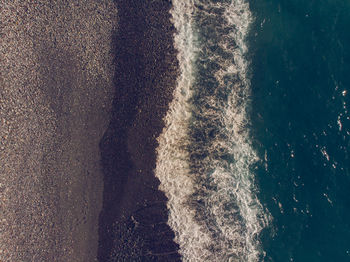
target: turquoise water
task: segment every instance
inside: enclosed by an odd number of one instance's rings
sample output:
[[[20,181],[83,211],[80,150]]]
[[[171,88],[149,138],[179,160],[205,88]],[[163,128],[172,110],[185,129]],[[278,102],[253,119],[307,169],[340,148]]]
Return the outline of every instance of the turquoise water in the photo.
[[[261,232],[262,250],[266,253],[263,261],[350,261],[350,162],[349,158],[350,138],[350,121],[349,117],[350,89],[350,1],[294,0],[278,1],[256,0],[249,3],[254,19],[248,39],[251,81],[251,125],[254,147],[257,151],[260,159],[255,174],[259,190],[258,198],[263,206],[270,212],[272,219],[270,225]]]

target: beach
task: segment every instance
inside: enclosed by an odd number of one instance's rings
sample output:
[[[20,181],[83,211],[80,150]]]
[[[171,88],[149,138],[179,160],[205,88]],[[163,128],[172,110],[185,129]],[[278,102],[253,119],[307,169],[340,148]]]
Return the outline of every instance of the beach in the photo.
[[[111,121],[100,144],[104,177],[103,209],[100,216],[99,225],[99,261],[178,261],[180,256],[176,253],[178,246],[173,241],[174,234],[166,223],[168,214],[166,207],[166,196],[158,189],[159,181],[155,177],[154,172],[156,161],[156,155],[157,139],[164,125],[163,120],[171,100],[177,74],[176,53],[173,46],[173,40],[174,28],[170,21],[169,10],[172,4],[167,1],[153,1],[149,3],[138,1],[122,1],[117,1],[119,20],[119,29],[114,38],[115,61],[116,71],[114,80],[115,92]]]
[[[72,2],[62,1],[51,2],[43,1],[3,1],[0,13],[2,39],[0,46],[1,57],[0,120],[0,209],[0,261],[96,261],[98,241],[98,217],[102,207],[103,175],[101,171],[99,143],[108,125],[114,92],[113,83],[113,58],[111,50],[111,36],[117,28],[117,9],[113,2],[76,1]]]
[[[174,28],[170,20],[171,1],[104,1],[97,3],[93,1],[76,1],[69,3],[63,0],[53,2],[5,1],[1,14],[3,40],[1,44],[0,135],[0,195],[1,199],[0,222],[0,261],[179,261],[178,246],[173,240],[174,234],[167,224],[168,212],[166,206],[167,198],[158,188],[159,182],[155,175],[157,138],[163,129],[163,120],[173,93],[178,72],[176,54],[173,44]]]
[[[65,1],[2,0],[0,13],[0,262],[62,262],[249,261],[350,261],[350,200],[347,193],[350,186],[349,148],[350,142],[349,89],[350,39],[346,33],[350,8],[344,1],[275,1],[219,0],[215,1],[151,0],[85,0]]]

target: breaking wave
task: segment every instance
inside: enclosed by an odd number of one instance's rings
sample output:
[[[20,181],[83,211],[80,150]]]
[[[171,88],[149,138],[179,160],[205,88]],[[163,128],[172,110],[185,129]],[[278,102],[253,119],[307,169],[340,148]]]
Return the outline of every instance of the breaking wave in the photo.
[[[248,4],[242,0],[223,1],[175,0],[171,12],[173,22],[177,30],[175,37],[175,46],[178,52],[180,71],[173,99],[165,119],[165,127],[158,140],[156,175],[161,182],[160,188],[168,196],[169,219],[168,223],[175,232],[175,240],[180,246],[180,253],[184,261],[258,261],[263,255],[260,249],[259,233],[268,223],[269,218],[257,198],[252,167],[258,159],[250,141],[248,109],[249,109],[250,83],[247,74],[249,63],[246,58],[247,48],[245,40],[252,19]]]

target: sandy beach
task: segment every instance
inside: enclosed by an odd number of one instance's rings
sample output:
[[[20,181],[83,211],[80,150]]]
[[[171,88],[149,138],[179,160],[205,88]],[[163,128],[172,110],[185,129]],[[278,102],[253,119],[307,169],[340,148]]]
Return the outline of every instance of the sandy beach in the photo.
[[[154,176],[156,157],[157,138],[162,130],[164,124],[162,120],[171,100],[177,74],[176,52],[173,47],[174,28],[170,21],[171,1],[71,1],[6,1],[0,12],[2,39],[0,43],[1,60],[0,103],[0,261],[9,262],[26,261],[73,261],[179,261],[178,246],[173,240],[174,234],[167,224],[168,213],[165,195],[157,189],[160,182]]]
[[[96,261],[98,237],[98,218],[102,205],[103,179],[100,163],[99,142],[108,125],[113,95],[114,95],[111,44],[111,36],[117,28],[117,10],[112,1],[32,1],[5,1],[1,5],[0,18],[1,22],[0,61],[1,72],[0,85],[0,261],[9,262],[26,261]]]

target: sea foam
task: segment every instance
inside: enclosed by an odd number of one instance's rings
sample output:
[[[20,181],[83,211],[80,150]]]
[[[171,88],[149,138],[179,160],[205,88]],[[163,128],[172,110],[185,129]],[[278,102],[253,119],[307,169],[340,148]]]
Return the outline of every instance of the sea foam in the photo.
[[[258,261],[262,254],[259,247],[259,232],[267,225],[269,218],[256,197],[256,189],[252,167],[258,159],[251,145],[249,131],[249,120],[247,110],[249,106],[250,82],[247,76],[248,62],[245,56],[247,49],[245,39],[252,19],[248,4],[242,0],[224,1],[214,4],[207,1],[186,1],[174,0],[171,12],[173,22],[177,30],[175,41],[180,69],[173,100],[165,118],[165,127],[158,139],[159,144],[157,162],[155,173],[161,182],[160,188],[168,196],[169,224],[175,233],[175,240],[180,246],[180,253],[184,261]],[[210,23],[210,19],[220,19],[224,22],[219,24],[217,28]],[[212,87],[206,86],[207,80],[212,78]]]

